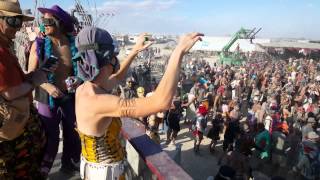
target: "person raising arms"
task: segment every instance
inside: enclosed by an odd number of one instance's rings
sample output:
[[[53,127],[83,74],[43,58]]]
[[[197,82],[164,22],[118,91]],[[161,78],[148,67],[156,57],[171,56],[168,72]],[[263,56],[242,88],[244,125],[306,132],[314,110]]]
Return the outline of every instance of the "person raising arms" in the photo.
[[[93,27],[89,27],[82,30],[78,35],[76,41],[76,45],[82,58],[78,64],[78,74],[81,79],[85,81],[76,91],[76,108],[77,126],[82,144],[82,151],[80,175],[82,179],[92,179],[96,180],[103,179],[124,179],[123,163],[124,159],[124,150],[121,146],[119,137],[120,133],[121,125],[120,117],[128,117],[135,118],[147,116],[170,108],[172,99],[176,91],[180,71],[180,67],[183,57],[203,35],[199,33],[193,33],[183,36],[176,48],[173,52],[169,60],[167,69],[159,85],[152,96],[145,98],[124,99],[110,94],[112,89],[123,76],[130,62],[124,61],[120,67],[118,59],[115,57],[112,36],[105,30]],[[146,33],[140,36],[133,50],[135,56],[145,46],[148,36]]]

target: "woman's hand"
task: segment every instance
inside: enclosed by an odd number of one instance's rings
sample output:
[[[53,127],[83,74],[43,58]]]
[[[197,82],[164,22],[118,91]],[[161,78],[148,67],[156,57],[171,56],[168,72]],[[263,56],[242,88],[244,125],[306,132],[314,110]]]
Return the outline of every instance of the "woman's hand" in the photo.
[[[45,68],[43,67],[39,69],[33,71],[28,74],[30,74],[29,78],[31,79],[27,80],[35,87],[40,86],[42,84],[47,82],[48,81],[47,77],[48,73],[53,73],[58,67],[58,62],[54,62],[50,64]]]
[[[48,94],[54,98],[60,98],[64,96],[63,92],[58,88],[52,84],[48,84],[50,83],[46,84],[46,88],[45,89],[48,93]]]
[[[195,33],[190,33],[185,35],[180,38],[179,43],[176,48],[177,49],[181,50],[183,54],[187,53],[194,45],[198,40],[202,41],[201,37],[205,35],[201,33],[193,32]]]
[[[151,35],[147,33],[143,33],[141,34],[140,34],[138,38],[136,43],[133,48],[133,51],[138,52],[140,52],[146,49],[152,45],[153,43],[153,39],[151,39]]]
[[[73,92],[79,87],[82,83],[81,79],[75,76],[69,76],[67,80],[66,79],[66,84],[68,91]],[[67,82],[68,80],[68,84]]]

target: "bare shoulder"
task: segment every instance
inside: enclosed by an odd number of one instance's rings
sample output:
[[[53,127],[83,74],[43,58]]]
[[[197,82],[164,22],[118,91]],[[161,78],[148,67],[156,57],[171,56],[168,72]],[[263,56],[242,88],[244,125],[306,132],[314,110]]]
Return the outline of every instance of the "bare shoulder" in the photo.
[[[93,91],[92,90],[92,86],[91,88],[89,84],[84,83],[77,88],[76,93],[75,105],[76,111],[77,121],[81,121],[89,118],[92,119],[92,117],[87,117],[89,116],[93,116],[94,118],[95,111],[93,106],[94,102],[93,100],[94,94],[89,92]]]
[[[76,105],[77,107],[81,107],[81,109],[88,111],[86,112],[90,111],[92,113],[96,111],[97,109],[97,105],[101,103],[100,99],[103,94],[91,83],[89,82],[85,82],[77,88],[76,93]],[[104,95],[106,95],[105,93]]]
[[[78,87],[76,91],[76,103],[78,102],[82,104],[88,104],[83,102],[90,101],[95,95],[94,90],[92,85],[89,83],[84,83]]]

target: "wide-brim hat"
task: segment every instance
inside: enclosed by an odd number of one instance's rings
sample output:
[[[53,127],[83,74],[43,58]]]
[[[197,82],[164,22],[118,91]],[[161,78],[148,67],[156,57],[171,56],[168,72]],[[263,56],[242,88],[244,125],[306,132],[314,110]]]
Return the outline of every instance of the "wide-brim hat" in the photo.
[[[43,14],[47,13],[51,14],[57,18],[62,22],[64,26],[66,31],[70,33],[71,32],[73,32],[74,28],[74,24],[75,24],[74,20],[69,13],[65,11],[60,7],[57,5],[55,5],[50,8],[38,8],[39,11]]]
[[[23,21],[30,21],[34,20],[34,17],[29,15],[23,14],[21,9],[20,4],[18,0],[3,0],[1,1],[0,2],[0,16],[9,16],[7,17],[21,16]]]

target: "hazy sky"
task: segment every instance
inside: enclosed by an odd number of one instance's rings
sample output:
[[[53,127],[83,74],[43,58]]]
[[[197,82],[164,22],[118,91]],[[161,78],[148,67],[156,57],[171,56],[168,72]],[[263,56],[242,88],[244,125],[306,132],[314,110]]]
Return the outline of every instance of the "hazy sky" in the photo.
[[[98,25],[105,28],[109,31],[116,33],[130,33],[149,32],[161,34],[179,34],[187,32],[196,31],[202,32],[207,35],[216,36],[231,35],[241,27],[249,28],[258,27],[263,28],[258,36],[263,37],[279,37],[300,38],[315,39],[320,40],[320,0],[80,0],[87,9],[97,9],[97,13],[92,14],[97,17],[102,14],[114,14],[114,16],[110,15],[100,19]],[[66,10],[70,10],[74,3],[74,0],[38,0],[45,3],[45,7],[49,7],[55,4],[59,5]],[[32,8],[35,0],[20,0],[22,8]]]

